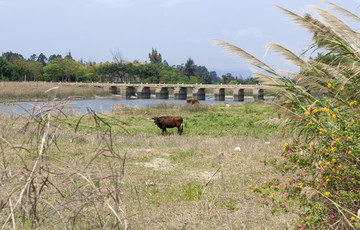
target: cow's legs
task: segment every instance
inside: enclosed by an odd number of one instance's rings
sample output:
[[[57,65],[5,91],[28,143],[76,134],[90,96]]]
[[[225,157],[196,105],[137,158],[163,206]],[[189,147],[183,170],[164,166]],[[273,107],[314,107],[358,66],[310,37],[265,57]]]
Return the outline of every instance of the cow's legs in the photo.
[[[178,129],[178,134],[181,135],[183,131],[182,128],[182,126],[179,126]]]
[[[162,135],[164,135],[164,133],[168,133],[167,132],[165,127],[163,130],[162,128]]]

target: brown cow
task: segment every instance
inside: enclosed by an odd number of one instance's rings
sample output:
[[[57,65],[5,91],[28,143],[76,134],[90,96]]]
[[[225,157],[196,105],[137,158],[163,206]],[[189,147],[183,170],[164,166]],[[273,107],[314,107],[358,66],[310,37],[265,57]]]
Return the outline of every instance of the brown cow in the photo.
[[[155,117],[151,118],[154,120],[155,125],[157,125],[161,130],[162,128],[162,133],[164,136],[164,132],[167,133],[166,128],[172,128],[177,127],[179,135],[181,135],[183,131],[183,121],[182,117],[178,116],[162,116],[160,117]]]
[[[188,99],[186,100],[188,104],[198,104],[199,103],[198,99]]]

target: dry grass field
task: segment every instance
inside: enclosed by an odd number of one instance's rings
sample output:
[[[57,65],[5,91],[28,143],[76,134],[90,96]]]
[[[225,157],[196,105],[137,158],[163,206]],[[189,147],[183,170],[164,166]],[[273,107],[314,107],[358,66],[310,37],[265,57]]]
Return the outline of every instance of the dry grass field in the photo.
[[[88,98],[93,98],[96,96],[110,96],[109,90],[105,88],[100,88],[89,86],[81,86],[81,87],[74,85],[75,86],[64,85],[56,83],[48,83],[26,82],[0,82],[0,102],[9,101],[32,101],[36,100],[45,101],[57,99]]]
[[[253,104],[225,105],[174,106],[160,105],[145,109],[119,111],[108,114],[97,114],[92,111],[85,115],[71,116],[62,113],[62,103],[52,104],[52,108],[35,111],[32,116],[22,117],[12,117],[0,116],[0,219],[1,229],[174,229],[291,229],[296,218],[296,206],[293,213],[270,212],[271,204],[265,205],[264,200],[249,191],[248,185],[261,183],[275,175],[272,166],[264,166],[260,160],[278,157],[285,140],[279,137],[277,126],[267,125],[260,121],[276,116],[265,104]],[[178,136],[176,129],[169,129],[167,135],[162,136],[160,129],[153,124],[151,117],[156,115],[181,115],[185,121],[184,135]],[[240,146],[241,152],[234,149]]]

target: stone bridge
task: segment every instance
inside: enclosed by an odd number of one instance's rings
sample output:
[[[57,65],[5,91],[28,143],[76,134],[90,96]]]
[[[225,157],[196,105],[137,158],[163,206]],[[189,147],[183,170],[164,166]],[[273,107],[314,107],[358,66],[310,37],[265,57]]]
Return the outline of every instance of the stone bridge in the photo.
[[[118,89],[123,97],[127,99],[135,98],[140,99],[151,99],[151,89],[155,90],[155,99],[169,99],[169,89],[174,89],[174,100],[186,100],[188,97],[188,88],[192,89],[192,98],[200,100],[205,100],[206,96],[205,89],[212,89],[214,93],[214,100],[219,101],[225,101],[225,90],[231,90],[233,94],[233,101],[244,101],[244,90],[252,90],[254,100],[264,100],[264,90],[269,88],[262,85],[240,85],[204,84],[143,84],[121,83],[63,83],[61,84],[78,85],[84,85],[98,87],[108,87],[111,93],[118,94]]]

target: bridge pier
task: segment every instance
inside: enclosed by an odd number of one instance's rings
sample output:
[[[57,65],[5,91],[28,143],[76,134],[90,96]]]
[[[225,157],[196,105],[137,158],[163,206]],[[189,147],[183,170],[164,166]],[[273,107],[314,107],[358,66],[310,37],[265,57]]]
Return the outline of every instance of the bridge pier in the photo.
[[[253,96],[254,100],[264,100],[264,91],[263,89],[255,88],[253,90]]]
[[[218,88],[214,90],[214,100],[217,101],[224,101],[225,99],[225,89],[223,88]]]
[[[193,91],[193,99],[201,100],[205,100],[206,98],[205,88],[194,88]]]
[[[117,94],[117,89],[119,89],[115,86],[110,86],[109,88],[109,92],[112,94]]]
[[[135,87],[131,86],[126,86],[128,87],[124,87],[120,90],[121,96],[127,99],[131,99],[132,96],[135,96],[135,91],[136,93]]]
[[[158,87],[157,89],[156,87],[155,94],[155,98],[158,99],[167,99],[169,98],[169,94],[168,89],[167,87]]]
[[[187,88],[185,87],[177,87],[179,88],[175,88],[174,93],[174,99],[177,100],[186,100],[187,98]]]
[[[150,87],[139,87],[137,90],[137,99],[150,99],[151,97]]]
[[[244,101],[244,89],[235,88],[233,91],[233,100],[236,101]]]

